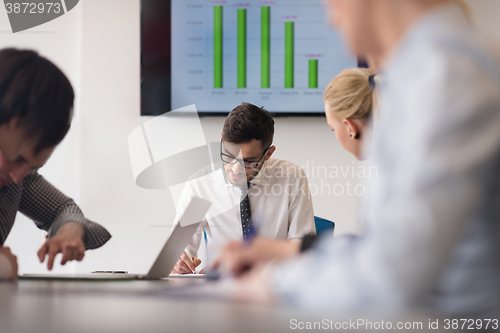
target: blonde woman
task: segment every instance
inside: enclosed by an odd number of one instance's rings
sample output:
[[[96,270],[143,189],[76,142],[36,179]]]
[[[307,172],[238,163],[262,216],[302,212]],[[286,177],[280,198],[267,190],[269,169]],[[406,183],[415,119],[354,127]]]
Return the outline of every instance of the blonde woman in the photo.
[[[371,134],[370,124],[375,103],[375,76],[372,70],[364,68],[354,68],[344,70],[335,78],[330,83],[327,87],[324,94],[325,110],[328,125],[334,130],[337,139],[344,149],[350,152],[359,160],[367,158],[367,151],[363,149],[368,138]]]

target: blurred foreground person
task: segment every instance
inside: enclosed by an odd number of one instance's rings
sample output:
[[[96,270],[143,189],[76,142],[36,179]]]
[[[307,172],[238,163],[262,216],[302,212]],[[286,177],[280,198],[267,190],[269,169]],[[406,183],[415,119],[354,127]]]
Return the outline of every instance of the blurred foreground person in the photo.
[[[241,278],[240,297],[261,302],[277,301],[309,307],[327,307],[345,310],[374,310],[403,311],[410,308],[421,307],[447,317],[485,319],[497,319],[500,311],[500,176],[500,54],[474,32],[465,13],[452,0],[325,0],[332,23],[341,30],[353,51],[358,54],[369,54],[381,65],[380,112],[373,141],[372,162],[379,167],[379,178],[370,180],[365,234],[360,237],[321,240],[314,248],[298,258],[262,268],[257,265]],[[251,247],[234,249],[232,256],[249,251]],[[223,256],[220,260],[223,269],[232,270]]]
[[[38,174],[37,170],[44,165],[56,147],[64,138],[70,127],[74,97],[74,93],[70,83],[64,74],[50,61],[29,50],[3,49],[0,53],[0,246],[4,243],[13,225],[18,211],[32,219],[38,228],[48,231],[48,238],[37,254],[42,263],[48,255],[47,267],[51,271],[56,254],[62,253],[62,265],[71,260],[83,260],[85,249],[93,249],[101,246],[108,241],[111,236],[103,227],[86,219],[77,205]],[[0,275],[0,279],[17,279],[17,258],[11,253],[9,248],[0,247]]]

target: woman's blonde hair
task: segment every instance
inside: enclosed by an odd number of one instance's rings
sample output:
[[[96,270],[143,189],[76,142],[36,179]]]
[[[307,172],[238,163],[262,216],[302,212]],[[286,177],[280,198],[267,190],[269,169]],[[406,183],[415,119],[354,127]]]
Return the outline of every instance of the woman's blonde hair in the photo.
[[[374,80],[369,78],[374,75],[372,70],[364,68],[352,68],[343,71],[329,83],[324,93],[324,100],[330,107],[333,116],[337,119],[345,119],[352,118],[365,120],[371,115],[374,104],[373,84]]]

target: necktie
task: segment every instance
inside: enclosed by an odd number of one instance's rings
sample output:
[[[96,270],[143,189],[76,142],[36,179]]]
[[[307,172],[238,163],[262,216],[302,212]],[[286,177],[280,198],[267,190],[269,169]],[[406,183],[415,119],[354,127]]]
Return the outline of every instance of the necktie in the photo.
[[[242,187],[242,191],[240,205],[241,220],[243,233],[243,240],[251,240],[255,236],[255,232],[251,216],[251,211],[249,199],[248,194],[248,190],[244,189]],[[250,183],[248,183],[248,189],[250,188]]]

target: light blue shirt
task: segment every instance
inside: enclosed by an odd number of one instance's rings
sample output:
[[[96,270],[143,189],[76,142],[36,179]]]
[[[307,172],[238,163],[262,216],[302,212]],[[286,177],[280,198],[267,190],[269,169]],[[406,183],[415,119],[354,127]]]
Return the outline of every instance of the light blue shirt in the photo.
[[[379,169],[379,178],[371,180],[364,236],[321,241],[316,249],[296,260],[285,263],[272,272],[272,286],[281,299],[304,306],[340,308],[344,310],[377,309],[403,309],[418,306],[425,306],[446,315],[482,318],[499,318],[500,312],[500,57],[473,32],[462,12],[451,5],[446,5],[426,15],[412,28],[389,60],[383,73],[380,88],[381,112],[374,138],[372,159]]]

